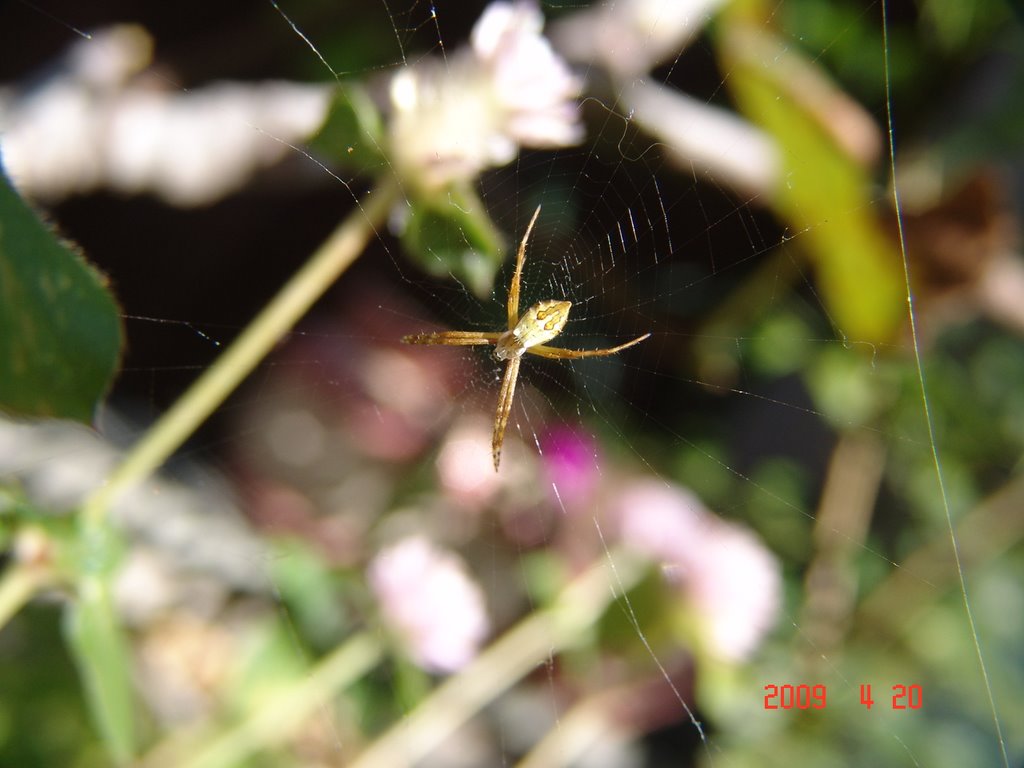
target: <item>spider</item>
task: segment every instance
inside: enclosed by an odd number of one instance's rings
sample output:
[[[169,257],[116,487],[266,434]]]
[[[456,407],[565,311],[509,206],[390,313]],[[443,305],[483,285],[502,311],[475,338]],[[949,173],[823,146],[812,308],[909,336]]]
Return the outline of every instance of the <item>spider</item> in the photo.
[[[495,471],[499,468],[501,452],[522,356],[525,352],[552,359],[571,359],[611,355],[641,342],[649,337],[648,333],[615,347],[590,350],[572,350],[549,346],[545,343],[559,335],[567,321],[572,302],[564,300],[547,300],[536,303],[523,316],[519,317],[520,284],[528,240],[541,209],[539,205],[531,218],[517,252],[515,268],[508,293],[506,330],[491,332],[463,331],[449,331],[413,334],[402,338],[403,343],[412,344],[461,346],[495,344],[493,354],[496,359],[507,363],[500,390],[492,440],[492,454]]]

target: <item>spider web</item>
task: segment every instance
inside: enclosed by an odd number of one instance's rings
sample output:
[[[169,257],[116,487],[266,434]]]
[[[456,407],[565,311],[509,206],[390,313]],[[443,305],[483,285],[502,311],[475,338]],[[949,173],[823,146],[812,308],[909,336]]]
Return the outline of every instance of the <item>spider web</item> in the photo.
[[[945,322],[948,295],[899,270],[900,289],[923,325],[881,341],[850,331],[807,254],[832,222],[863,213],[891,223],[895,254],[906,260],[903,228],[944,225],[937,215],[894,208],[889,183],[902,158],[882,152],[864,208],[832,207],[797,226],[782,220],[765,192],[741,188],[713,170],[674,159],[663,137],[652,137],[628,107],[638,81],[608,85],[598,66],[585,66],[587,138],[579,148],[523,152],[511,165],[483,175],[479,195],[512,252],[536,204],[544,207],[527,252],[520,310],[541,299],[570,299],[572,319],[554,344],[577,349],[608,347],[649,331],[651,339],[614,357],[567,361],[524,358],[499,475],[490,468],[490,431],[502,369],[483,348],[402,348],[402,334],[438,329],[502,330],[511,266],[507,257],[489,295],[474,292],[458,274],[431,276],[383,229],[340,282],[168,467],[168,476],[194,485],[195,465],[213,465],[233,480],[235,497],[265,542],[265,591],[251,586],[251,601],[274,606],[284,636],[263,630],[264,659],[295,669],[326,653],[352,624],[360,580],[371,550],[418,531],[460,552],[487,597],[494,639],[551,600],[560,575],[605,562],[608,612],[561,654],[556,646],[434,753],[438,764],[550,764],[661,765],[826,764],[946,765],[1015,763],[1024,747],[1005,727],[1021,708],[1021,606],[1017,458],[1024,435],[1009,425],[1023,405],[1011,382],[1023,368],[1013,327],[978,320]],[[130,348],[112,403],[142,422],[166,408],[317,246],[368,185],[325,168],[298,146],[243,190],[210,207],[180,211],[147,197],[125,199],[106,193],[65,200],[54,217],[110,275],[124,304]],[[382,77],[434,55],[447,61],[465,40],[482,4],[378,3],[359,8],[269,2],[264,8],[184,6],[176,17],[153,14],[161,79],[184,94],[219,79]],[[684,587],[695,575],[667,567],[635,581],[610,511],[632,489],[658,489],[756,537],[780,573],[777,621],[741,659],[726,662],[699,647],[697,598]],[[823,9],[809,1],[777,4],[762,25],[869,105],[886,146],[917,132],[919,102],[899,69],[938,1],[922,10],[854,1],[834,5],[839,19],[817,26],[805,16]],[[308,734],[309,765],[351,759],[355,726],[372,734],[410,723],[432,684],[401,660],[358,683],[352,702],[320,709]],[[717,53],[723,27],[711,25],[648,76],[651,81],[735,114],[732,77]],[[76,33],[133,12],[114,3],[88,12],[53,5],[15,5],[5,26],[58,51]],[[827,707],[766,709],[770,686],[827,686]],[[603,2],[545,6],[549,21],[611,7]],[[921,687],[922,708],[894,710],[896,685]],[[239,619],[226,600],[209,622],[216,631]],[[864,684],[872,685],[874,707],[862,705]]]

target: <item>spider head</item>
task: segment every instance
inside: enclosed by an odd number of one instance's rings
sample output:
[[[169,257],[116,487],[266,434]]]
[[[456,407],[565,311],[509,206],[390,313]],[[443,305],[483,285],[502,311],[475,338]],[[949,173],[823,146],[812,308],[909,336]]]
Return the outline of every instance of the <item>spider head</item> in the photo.
[[[494,358],[500,361],[503,361],[522,356],[525,352],[526,348],[515,334],[515,329],[503,332],[497,341],[493,353]]]

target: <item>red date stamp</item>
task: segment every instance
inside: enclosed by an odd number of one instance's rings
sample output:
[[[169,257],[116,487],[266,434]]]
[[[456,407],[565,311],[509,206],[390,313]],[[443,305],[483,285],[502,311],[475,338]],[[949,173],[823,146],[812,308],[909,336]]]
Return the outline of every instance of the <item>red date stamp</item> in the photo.
[[[764,709],[769,710],[781,709],[790,710],[825,709],[827,704],[827,687],[822,684],[813,685],[801,684],[797,685],[787,684],[765,684]],[[916,684],[912,685],[895,684],[891,686],[891,708],[895,710],[920,709],[923,703],[922,686]],[[860,684],[860,704],[870,710],[876,703],[873,697],[871,684]]]
[[[827,687],[821,684],[811,686],[804,684],[794,686],[789,684],[779,685],[769,684],[764,686],[765,690],[764,709],[824,709],[826,705]]]

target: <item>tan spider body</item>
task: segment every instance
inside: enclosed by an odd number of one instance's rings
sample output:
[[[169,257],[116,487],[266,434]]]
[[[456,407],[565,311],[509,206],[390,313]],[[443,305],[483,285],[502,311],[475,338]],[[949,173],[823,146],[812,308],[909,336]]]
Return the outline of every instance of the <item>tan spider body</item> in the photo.
[[[649,333],[615,347],[595,350],[572,350],[547,346],[546,343],[560,334],[568,319],[571,302],[563,300],[547,300],[536,303],[520,317],[518,312],[521,277],[527,242],[540,212],[539,205],[531,219],[517,252],[516,264],[508,296],[508,330],[497,332],[452,331],[416,334],[403,337],[402,342],[410,344],[446,345],[474,345],[495,344],[494,357],[508,362],[500,390],[492,442],[492,454],[495,470],[499,467],[501,451],[522,355],[528,353],[548,358],[569,359],[611,355],[649,338]]]
[[[526,312],[512,330],[502,333],[496,344],[494,355],[498,360],[508,360],[514,357],[520,357],[530,348],[551,340],[561,332],[567,321],[571,305],[569,301],[550,300],[537,303]]]

